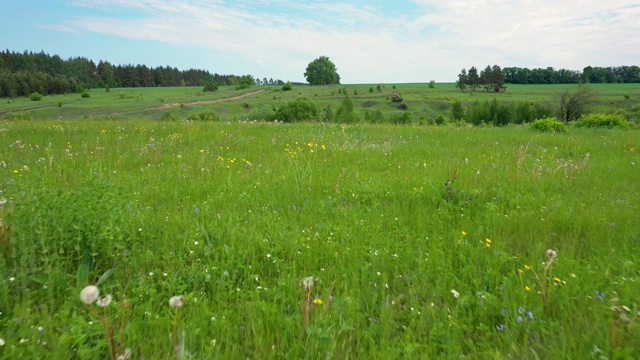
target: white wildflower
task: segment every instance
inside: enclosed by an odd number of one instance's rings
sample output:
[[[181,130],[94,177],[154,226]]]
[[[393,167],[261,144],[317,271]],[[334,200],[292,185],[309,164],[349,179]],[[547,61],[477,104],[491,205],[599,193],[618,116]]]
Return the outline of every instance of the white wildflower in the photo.
[[[459,298],[460,294],[459,292],[454,289],[452,289],[451,292],[455,298]]]
[[[548,249],[546,252],[548,258],[551,260],[555,259],[557,255],[557,253],[556,251],[552,249]]]
[[[99,307],[104,307],[109,306],[112,300],[112,295],[109,294],[104,297],[101,298],[96,301],[96,305],[101,306]]]
[[[185,300],[184,296],[180,295],[175,295],[177,296],[174,296],[169,299],[169,303],[170,307],[182,307],[184,304]]]
[[[6,342],[5,341],[3,338],[0,338],[0,346],[4,346]]]
[[[100,291],[97,286],[93,285],[89,285],[82,289],[80,293],[80,298],[83,303],[88,304],[93,304],[99,298],[100,292]]]
[[[313,277],[307,277],[303,279],[301,285],[309,292],[314,283]]]

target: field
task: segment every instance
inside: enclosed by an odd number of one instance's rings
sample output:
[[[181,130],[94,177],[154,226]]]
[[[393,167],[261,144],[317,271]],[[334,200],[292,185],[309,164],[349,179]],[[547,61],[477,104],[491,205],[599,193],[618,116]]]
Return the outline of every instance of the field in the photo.
[[[205,110],[213,110],[219,113],[224,121],[245,118],[251,110],[263,106],[277,106],[285,101],[305,96],[315,101],[323,108],[331,106],[335,113],[344,97],[338,90],[345,89],[354,102],[356,114],[362,119],[366,110],[381,110],[386,117],[403,112],[390,101],[390,95],[400,93],[416,121],[432,119],[438,116],[449,117],[451,105],[456,99],[468,106],[476,101],[491,101],[495,98],[502,102],[534,102],[552,106],[554,96],[560,89],[573,89],[577,85],[509,85],[505,93],[489,93],[481,90],[474,92],[461,92],[451,83],[443,83],[429,89],[427,84],[382,84],[380,93],[376,88],[378,84],[340,85],[316,87],[308,86],[295,86],[292,91],[282,92],[280,86],[256,86],[243,90],[237,90],[233,87],[225,86],[212,93],[204,93],[201,87],[111,89],[109,93],[102,89],[89,90],[90,97],[82,98],[80,94],[46,96],[40,101],[32,101],[25,97],[0,102],[0,118],[11,112],[29,112],[33,119],[109,119],[116,120],[141,118],[159,120],[171,113],[180,119]],[[591,84],[598,95],[593,110],[606,112],[617,109],[627,109],[640,104],[640,84]],[[192,102],[212,101],[249,94],[259,90],[263,92],[240,99],[212,104],[197,104]],[[250,108],[243,107],[246,103]]]
[[[112,359],[130,349],[130,359],[300,359],[304,358],[367,359],[423,358],[428,359],[640,359],[640,270],[639,131],[572,129],[564,134],[540,134],[520,125],[496,128],[219,122],[211,123],[123,120],[129,116],[155,118],[165,110],[139,112],[140,107],[185,101],[194,93],[155,89],[125,90],[144,98],[117,99],[118,89],[109,93],[93,91],[87,100],[74,95],[45,98],[46,102],[70,102],[33,112],[49,120],[0,121],[0,248],[3,254],[0,263],[0,359]],[[80,291],[89,284],[98,284],[102,294],[114,296],[106,307],[81,302]],[[102,118],[112,111],[111,102],[120,103],[118,121],[56,121],[55,116]],[[297,96],[293,93],[262,93],[244,101],[254,104],[278,96]],[[230,116],[242,113],[233,103],[213,105]],[[224,90],[207,96],[232,96],[238,92]],[[6,107],[26,105],[20,98]]]

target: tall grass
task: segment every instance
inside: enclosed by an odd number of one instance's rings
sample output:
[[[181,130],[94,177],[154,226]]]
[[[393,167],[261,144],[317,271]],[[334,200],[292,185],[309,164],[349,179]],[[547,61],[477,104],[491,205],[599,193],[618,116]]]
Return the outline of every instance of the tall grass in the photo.
[[[257,124],[242,123],[5,121],[0,123],[0,199],[1,235],[0,288],[0,358],[97,359],[129,349],[131,359],[210,358],[528,358],[640,358],[638,343],[640,200],[636,179],[640,176],[639,133],[635,131],[575,129],[563,134],[541,134],[523,127],[479,128]],[[79,295],[84,286],[98,283],[102,294],[113,294],[111,305],[99,309],[83,303]],[[173,296],[184,296],[184,305],[178,308],[168,302]],[[550,266],[549,248],[557,253]],[[106,318],[111,334],[100,323]]]

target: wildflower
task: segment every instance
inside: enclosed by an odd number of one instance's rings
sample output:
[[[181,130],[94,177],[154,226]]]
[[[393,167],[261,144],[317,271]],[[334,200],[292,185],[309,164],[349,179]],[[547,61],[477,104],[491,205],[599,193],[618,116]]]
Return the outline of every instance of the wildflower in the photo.
[[[532,311],[528,310],[530,311],[527,311],[527,315],[531,321],[532,319],[533,321],[534,317]]]
[[[486,238],[485,241],[485,246],[488,248],[490,248],[492,244],[492,241],[488,238]]]
[[[314,300],[313,301],[314,304],[318,305],[322,305],[323,303],[322,299],[317,296],[316,296]]]
[[[104,297],[101,298],[96,301],[96,305],[97,305],[101,307],[105,307],[109,305],[111,303],[112,299],[112,295],[109,294]]]
[[[6,342],[5,341],[3,338],[0,338],[0,346],[4,346]]]
[[[301,285],[308,291],[310,290],[314,283],[313,278],[314,277],[307,277],[303,279]]]
[[[81,290],[80,294],[80,298],[83,303],[88,304],[93,304],[98,298],[100,294],[100,292],[97,286],[93,285],[89,285]]]
[[[525,270],[530,270],[533,268],[529,265],[524,265]]]
[[[180,295],[178,296],[173,296],[169,299],[169,303],[170,307],[176,307],[174,308],[182,307],[184,304],[185,300],[184,296]]]
[[[520,269],[518,269],[518,271],[520,274],[524,273],[524,270]]]
[[[556,251],[552,249],[548,249],[546,252],[548,258],[551,260],[555,259],[557,255],[557,253]]]
[[[497,326],[496,324],[496,329],[501,332],[503,332],[506,328],[507,327],[503,324],[498,324]]]
[[[554,281],[558,283],[560,283],[563,281],[558,277],[554,277]]]
[[[6,205],[5,204],[9,201],[5,198],[0,198],[0,206]]]
[[[455,298],[459,298],[460,294],[459,292],[454,289],[452,289],[451,292]]]
[[[527,290],[527,292],[531,291],[531,288],[529,286],[525,286],[524,288],[526,292]]]
[[[462,236],[467,236],[467,232],[463,230],[461,232]]]
[[[595,290],[595,294],[597,299],[599,300],[603,300],[606,295],[606,293],[604,292],[600,292],[597,290]]]

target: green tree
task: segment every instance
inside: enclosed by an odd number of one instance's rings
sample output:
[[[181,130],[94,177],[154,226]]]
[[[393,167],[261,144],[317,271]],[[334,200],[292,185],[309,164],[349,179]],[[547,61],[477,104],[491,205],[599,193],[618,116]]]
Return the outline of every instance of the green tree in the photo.
[[[466,87],[468,80],[468,76],[465,68],[463,68],[461,72],[458,76],[458,82],[457,80],[456,85],[460,90],[464,91]]]
[[[319,118],[320,110],[317,104],[308,98],[304,97],[301,97],[294,100],[286,102],[278,108],[275,116],[276,120],[289,123],[290,122],[304,121],[311,120],[315,120]]]
[[[452,119],[458,121],[463,119],[464,117],[464,109],[461,102],[457,100],[453,102],[451,110],[451,115]]]
[[[354,105],[352,100],[347,94],[343,100],[340,106],[336,112],[336,121],[339,123],[346,123],[350,124],[358,121],[358,119],[354,112]]]
[[[477,70],[474,66],[469,69],[467,77],[469,87],[470,86],[473,92],[476,88],[480,83],[480,78]]]
[[[319,85],[340,84],[340,78],[335,65],[327,56],[321,56],[310,63],[309,63],[304,74],[305,77],[310,85]]]
[[[203,90],[205,92],[210,92],[218,90],[218,86],[215,80],[210,76],[208,76],[202,79],[204,85]]]

